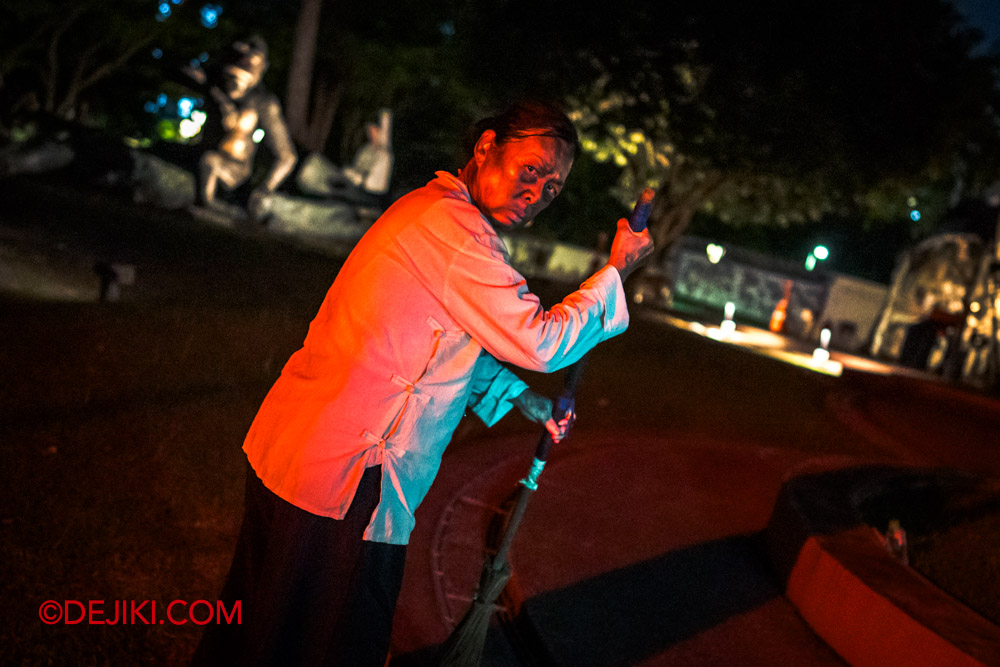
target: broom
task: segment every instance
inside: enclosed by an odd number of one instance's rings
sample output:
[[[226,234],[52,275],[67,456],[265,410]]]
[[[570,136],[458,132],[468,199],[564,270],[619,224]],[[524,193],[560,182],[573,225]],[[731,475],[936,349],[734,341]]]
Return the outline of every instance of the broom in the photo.
[[[537,481],[544,467],[553,443],[551,435],[546,429],[539,442],[528,476],[521,480],[517,499],[496,552],[493,556],[487,556],[482,572],[478,590],[468,611],[442,646],[439,663],[440,667],[480,667],[487,633],[496,602],[511,576],[507,555],[532,494],[538,487]],[[564,381],[564,389],[554,404],[553,417],[557,423],[573,411],[576,391],[583,374],[586,355],[567,369]],[[651,188],[646,188],[642,193],[629,219],[630,228],[637,233],[645,229],[654,193]]]

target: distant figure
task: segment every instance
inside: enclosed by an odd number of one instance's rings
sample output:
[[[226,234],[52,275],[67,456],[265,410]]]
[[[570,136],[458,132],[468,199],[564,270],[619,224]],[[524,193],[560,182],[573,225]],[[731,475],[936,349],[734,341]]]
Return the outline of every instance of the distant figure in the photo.
[[[393,159],[391,144],[391,111],[384,109],[379,112],[379,122],[366,125],[368,141],[357,153],[351,166],[344,168],[341,172],[342,178],[352,185],[359,193],[376,196],[380,196],[388,193]]]
[[[235,60],[223,67],[220,85],[212,85],[208,92],[218,104],[221,114],[223,129],[222,139],[216,147],[205,152],[201,157],[198,195],[199,203],[209,208],[226,209],[216,198],[218,182],[231,191],[249,180],[256,150],[255,131],[264,130],[263,140],[275,156],[274,163],[262,184],[253,191],[247,204],[251,214],[262,207],[264,199],[278,188],[292,170],[298,158],[283,118],[279,100],[262,84],[262,77],[268,66],[266,42],[257,36],[234,43]],[[207,77],[202,69],[190,69],[187,73],[200,83],[205,83]]]
[[[784,292],[782,297],[777,303],[772,313],[769,325],[769,330],[778,334],[784,330],[793,284],[792,280],[786,280],[784,284]]]
[[[804,340],[810,340],[813,332],[813,327],[815,323],[815,316],[811,308],[802,308],[799,315],[801,330],[799,337]]]
[[[116,302],[120,300],[122,295],[122,286],[132,286],[135,282],[136,266],[131,264],[110,263],[104,260],[98,260],[94,266],[94,271],[99,279],[99,302]]]
[[[349,166],[338,168],[320,155],[313,155],[305,160],[300,171],[298,184],[301,189],[311,195],[341,199],[353,204],[370,205],[385,204],[384,198],[388,194],[393,163],[391,139],[392,112],[386,108],[379,111],[378,122],[366,125],[367,142],[360,148]]]

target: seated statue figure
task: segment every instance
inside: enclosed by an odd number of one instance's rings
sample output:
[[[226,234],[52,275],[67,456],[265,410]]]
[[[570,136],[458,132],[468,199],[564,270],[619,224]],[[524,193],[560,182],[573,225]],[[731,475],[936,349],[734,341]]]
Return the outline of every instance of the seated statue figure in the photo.
[[[357,152],[351,164],[339,169],[320,154],[310,155],[303,163],[298,176],[299,189],[311,195],[338,199],[361,206],[373,206],[384,205],[389,189],[393,163],[391,139],[392,112],[386,108],[379,111],[378,122],[366,125],[367,141]]]
[[[379,197],[388,193],[393,160],[391,145],[391,111],[383,109],[379,114],[379,122],[366,125],[368,141],[358,151],[352,164],[340,171],[341,178],[355,188],[359,194],[365,194]]]
[[[233,44],[235,59],[223,67],[220,85],[211,85],[209,93],[219,107],[222,124],[222,136],[216,147],[205,151],[201,158],[198,194],[199,203],[206,207],[230,213],[226,204],[217,200],[217,190],[219,182],[229,190],[237,188],[250,178],[257,144],[254,140],[254,133],[259,129],[264,131],[263,141],[274,155],[273,163],[263,182],[253,190],[247,206],[251,214],[263,205],[263,201],[279,187],[296,165],[297,156],[284,119],[279,101],[262,83],[262,77],[268,66],[266,43],[258,36]],[[192,77],[204,84],[205,74],[200,70],[193,70]]]

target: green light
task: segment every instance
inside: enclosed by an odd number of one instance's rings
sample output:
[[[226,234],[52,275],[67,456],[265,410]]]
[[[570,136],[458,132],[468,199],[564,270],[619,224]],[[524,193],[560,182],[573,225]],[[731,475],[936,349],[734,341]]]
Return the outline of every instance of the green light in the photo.
[[[817,259],[811,252],[807,257],[805,262],[805,266],[806,270],[811,271],[815,268]]]
[[[157,123],[156,130],[160,138],[166,141],[176,141],[178,137],[178,129],[176,124],[169,119],[164,118]]]
[[[829,256],[829,252],[828,248],[822,245],[817,245],[812,252],[817,260],[826,260]]]

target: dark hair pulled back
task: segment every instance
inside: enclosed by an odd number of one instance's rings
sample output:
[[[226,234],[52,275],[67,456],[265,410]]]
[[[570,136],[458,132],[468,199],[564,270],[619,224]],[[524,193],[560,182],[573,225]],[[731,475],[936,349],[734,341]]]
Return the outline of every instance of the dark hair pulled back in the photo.
[[[579,152],[579,140],[575,127],[563,111],[554,104],[540,101],[522,101],[514,104],[498,115],[480,120],[471,129],[466,144],[466,154],[471,156],[479,138],[486,130],[493,130],[496,134],[496,141],[498,145],[513,139],[519,139],[531,136],[543,136],[561,139],[570,146],[574,155]]]

